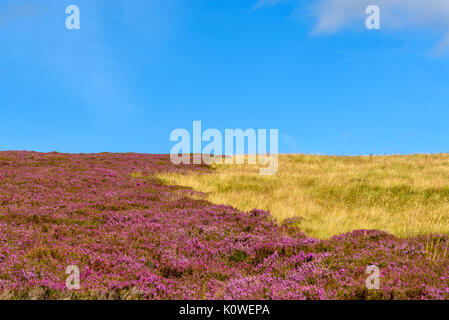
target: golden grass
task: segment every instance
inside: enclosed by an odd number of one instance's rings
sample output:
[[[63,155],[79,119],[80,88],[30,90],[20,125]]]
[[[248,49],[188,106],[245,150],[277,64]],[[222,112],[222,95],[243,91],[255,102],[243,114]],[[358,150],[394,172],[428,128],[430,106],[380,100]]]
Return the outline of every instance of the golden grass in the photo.
[[[169,183],[190,187],[196,190],[207,193],[207,200],[219,204],[227,204],[243,210],[250,210],[254,208],[270,210],[273,217],[280,222],[287,218],[298,217],[296,224],[309,235],[321,238],[328,238],[333,235],[358,229],[376,229],[388,231],[400,237],[430,233],[449,233],[449,154],[386,156],[361,156],[353,157],[298,155],[280,155],[278,172],[271,176],[259,175],[259,165],[213,165],[211,174],[165,174],[160,177]]]

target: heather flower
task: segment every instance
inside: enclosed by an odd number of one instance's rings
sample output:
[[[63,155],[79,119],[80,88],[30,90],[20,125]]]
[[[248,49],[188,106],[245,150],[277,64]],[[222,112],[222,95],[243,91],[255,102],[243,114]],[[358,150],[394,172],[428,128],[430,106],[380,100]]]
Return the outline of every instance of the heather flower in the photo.
[[[161,172],[208,171],[204,166],[174,166],[167,155],[119,154],[47,154],[32,152],[1,152],[0,182],[0,293],[16,298],[133,299],[449,299],[449,238],[443,235],[428,235],[401,239],[385,232],[373,230],[357,230],[325,240],[311,238],[292,225],[279,226],[270,217],[269,212],[258,210],[243,212],[231,207],[195,199],[198,194],[185,188],[166,185],[155,177]],[[381,271],[380,290],[368,290],[365,285],[367,265],[377,265]],[[65,287],[66,267],[75,264],[80,270],[80,289],[72,292]]]

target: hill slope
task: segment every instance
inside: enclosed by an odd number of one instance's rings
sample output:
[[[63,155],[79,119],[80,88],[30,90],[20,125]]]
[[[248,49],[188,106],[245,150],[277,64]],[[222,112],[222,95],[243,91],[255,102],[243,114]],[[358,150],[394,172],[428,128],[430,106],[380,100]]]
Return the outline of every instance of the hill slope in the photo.
[[[449,242],[447,236],[421,236],[402,240],[384,232],[360,230],[333,237],[329,240],[320,240],[305,236],[297,227],[279,227],[266,212],[259,210],[245,212],[226,206],[193,199],[192,192],[184,188],[165,185],[155,176],[165,172],[205,171],[200,167],[174,167],[167,156],[130,154],[102,154],[88,155],[46,154],[30,152],[0,152],[0,299],[26,298],[31,299],[63,298],[84,299],[314,299],[340,298],[353,299],[382,298],[436,299],[449,298],[449,260],[446,255]],[[367,265],[378,265],[381,274],[379,290],[368,290],[365,285]],[[80,290],[66,289],[66,267],[76,265],[80,271]]]

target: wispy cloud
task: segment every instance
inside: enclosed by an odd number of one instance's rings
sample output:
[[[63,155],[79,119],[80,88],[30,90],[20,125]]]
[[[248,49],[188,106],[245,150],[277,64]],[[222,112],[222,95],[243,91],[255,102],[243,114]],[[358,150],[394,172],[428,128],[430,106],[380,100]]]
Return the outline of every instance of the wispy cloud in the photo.
[[[293,2],[297,6],[296,10],[307,10],[316,19],[316,23],[312,31],[314,35],[323,34],[332,34],[345,29],[350,29],[357,25],[359,29],[364,27],[364,23],[359,23],[355,24],[355,22],[363,22],[366,17],[365,11],[366,7],[373,4],[379,6],[381,13],[381,27],[385,30],[409,30],[418,29],[429,30],[440,33],[443,39],[438,46],[438,51],[449,49],[449,0],[314,0],[303,5],[304,1],[274,0],[259,0],[257,4],[258,7],[268,6],[277,4],[281,2]]]
[[[280,138],[282,144],[283,144],[288,148],[289,152],[299,152],[299,147],[297,142],[293,136],[286,134],[279,134],[279,138]]]
[[[426,28],[431,28],[449,32],[449,1],[445,0],[322,0],[315,1],[314,12],[317,19],[317,24],[315,28],[315,32],[320,33],[333,33],[347,26],[353,21],[365,18],[365,8],[370,5],[374,4],[380,6],[383,26],[388,29],[411,28],[415,28],[419,27]]]
[[[1,0],[6,2],[0,5],[0,22],[5,27],[0,29],[0,38],[9,45],[0,55],[17,69],[22,67],[42,69],[60,84],[61,89],[80,100],[84,105],[106,120],[115,117],[120,119],[146,107],[146,102],[142,101],[140,93],[135,90],[132,83],[134,75],[129,67],[132,63],[123,58],[130,57],[116,47],[120,40],[123,46],[134,47],[138,41],[145,41],[142,52],[136,57],[142,59],[143,53],[156,51],[159,43],[165,40],[173,28],[173,20],[169,10],[173,8],[174,1],[168,0],[162,4],[156,0],[115,1],[111,4],[105,0],[92,1],[84,0],[75,1],[81,10],[81,29],[74,31],[65,30],[65,8],[71,1],[49,0]],[[151,54],[143,62],[150,63]],[[24,52],[33,52],[33,54],[21,54]],[[115,13],[112,18],[110,12]]]
[[[38,11],[36,6],[31,3],[22,3],[17,5],[6,6],[0,9],[0,26],[4,27],[8,22],[13,21],[18,19],[30,17],[36,15]]]

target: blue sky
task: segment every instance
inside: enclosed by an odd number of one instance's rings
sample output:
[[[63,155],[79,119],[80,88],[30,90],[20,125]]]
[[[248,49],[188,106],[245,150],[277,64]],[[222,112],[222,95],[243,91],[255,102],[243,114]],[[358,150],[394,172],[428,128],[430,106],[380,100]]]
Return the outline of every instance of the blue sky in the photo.
[[[169,140],[170,132],[177,128],[191,129],[193,120],[201,120],[204,128],[280,129],[279,152],[286,153],[350,154],[432,153],[449,151],[449,2],[444,0],[371,0],[260,1],[256,0],[131,0],[2,0],[0,4],[0,150],[23,150],[71,152],[122,152],[169,153],[174,143]],[[378,4],[381,10],[381,30],[365,29],[365,4]],[[65,29],[65,8],[73,3],[81,10],[81,30]]]

